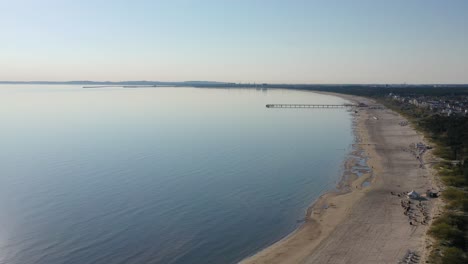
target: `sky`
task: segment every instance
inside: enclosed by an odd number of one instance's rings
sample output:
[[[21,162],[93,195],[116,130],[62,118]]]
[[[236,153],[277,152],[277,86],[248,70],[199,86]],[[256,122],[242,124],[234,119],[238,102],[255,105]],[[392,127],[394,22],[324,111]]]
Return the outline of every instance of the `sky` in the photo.
[[[80,80],[109,81],[139,80],[174,81],[208,80],[213,81],[287,83],[413,83],[468,83],[468,1],[464,0],[282,0],[184,0],[127,0],[0,0],[0,80],[19,81],[57,81]]]

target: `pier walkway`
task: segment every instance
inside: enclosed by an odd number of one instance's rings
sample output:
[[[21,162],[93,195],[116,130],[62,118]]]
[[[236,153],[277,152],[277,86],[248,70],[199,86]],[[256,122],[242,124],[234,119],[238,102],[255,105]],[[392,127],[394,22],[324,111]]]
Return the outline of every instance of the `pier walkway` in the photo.
[[[266,107],[269,108],[339,108],[354,107],[358,107],[361,105],[353,104],[267,104]]]

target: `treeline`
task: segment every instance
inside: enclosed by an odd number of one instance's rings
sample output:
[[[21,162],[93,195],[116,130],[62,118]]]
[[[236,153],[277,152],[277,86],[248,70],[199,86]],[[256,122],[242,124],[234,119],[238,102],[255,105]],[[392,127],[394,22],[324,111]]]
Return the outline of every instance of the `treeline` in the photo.
[[[463,116],[443,116],[436,114],[423,118],[419,121],[419,125],[426,131],[429,131],[434,140],[438,141],[450,151],[444,158],[454,160],[459,160],[464,158],[467,156],[468,144],[468,118]]]
[[[441,181],[446,185],[441,195],[446,204],[444,213],[433,222],[428,233],[436,239],[430,258],[431,263],[451,264],[456,263],[468,263],[467,253],[468,249],[468,117],[462,116],[449,116],[433,113],[429,109],[417,107],[411,104],[394,100],[386,96],[390,93],[395,93],[402,96],[457,96],[468,95],[468,88],[434,88],[430,87],[404,88],[382,88],[360,87],[329,87],[309,90],[315,90],[342,93],[370,97],[380,102],[390,108],[404,115],[430,138],[436,146],[434,154],[445,160],[436,165]]]
[[[445,86],[441,85],[436,87],[427,85],[399,86],[395,87],[391,86],[377,86],[375,87],[367,85],[322,86],[316,85],[318,86],[300,86],[294,87],[295,89],[320,91],[342,93],[360,96],[375,97],[381,97],[389,94],[390,93],[398,94],[404,96],[414,95],[437,96],[447,96],[468,95],[468,85],[450,86]]]

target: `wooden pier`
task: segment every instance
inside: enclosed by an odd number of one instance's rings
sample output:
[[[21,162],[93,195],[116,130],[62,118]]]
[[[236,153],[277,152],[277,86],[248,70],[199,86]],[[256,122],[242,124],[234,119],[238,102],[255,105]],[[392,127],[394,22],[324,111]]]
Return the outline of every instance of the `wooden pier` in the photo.
[[[267,104],[266,107],[269,108],[340,108],[353,107],[357,107],[360,105],[352,104]]]

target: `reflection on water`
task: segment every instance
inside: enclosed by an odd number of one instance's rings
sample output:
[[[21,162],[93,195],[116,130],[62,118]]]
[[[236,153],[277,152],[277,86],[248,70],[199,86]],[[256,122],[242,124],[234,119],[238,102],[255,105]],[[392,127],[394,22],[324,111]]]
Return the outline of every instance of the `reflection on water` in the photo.
[[[334,187],[344,158],[352,141],[350,114],[342,109],[266,109],[266,103],[343,103],[342,99],[301,91],[271,90],[168,88],[125,89],[121,88],[83,89],[78,86],[43,86],[1,85],[0,90],[1,139],[0,210],[0,263],[232,263],[264,247],[292,231],[303,217],[305,208],[323,191]]]

